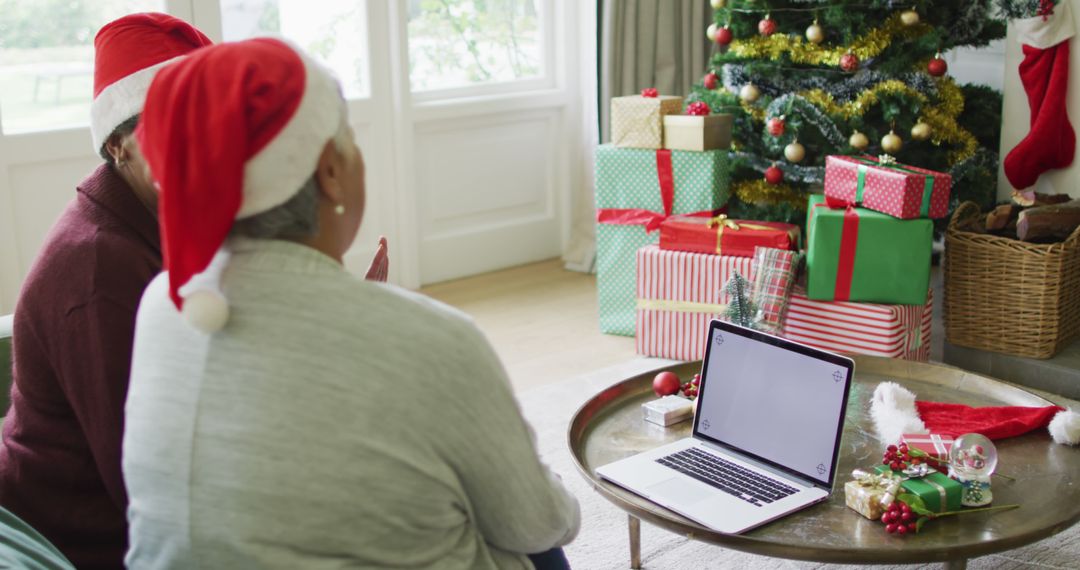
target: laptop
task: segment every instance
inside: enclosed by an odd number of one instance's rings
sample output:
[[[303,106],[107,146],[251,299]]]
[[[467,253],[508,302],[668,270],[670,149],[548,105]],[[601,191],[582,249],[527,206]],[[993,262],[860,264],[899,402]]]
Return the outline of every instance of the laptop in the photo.
[[[738,534],[825,500],[832,493],[854,364],[851,359],[715,319],[710,324],[707,351],[702,366],[692,436],[597,468],[597,475],[716,531]]]

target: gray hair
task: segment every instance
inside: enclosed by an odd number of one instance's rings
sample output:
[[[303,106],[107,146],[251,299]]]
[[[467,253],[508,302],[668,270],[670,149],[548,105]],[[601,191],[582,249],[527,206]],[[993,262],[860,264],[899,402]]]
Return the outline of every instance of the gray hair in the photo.
[[[275,239],[292,240],[310,237],[318,233],[319,186],[314,172],[304,183],[296,194],[284,203],[269,210],[235,221],[230,235],[259,239]],[[343,102],[342,119],[338,129],[333,138],[334,146],[339,153],[344,153],[348,147],[351,136]]]

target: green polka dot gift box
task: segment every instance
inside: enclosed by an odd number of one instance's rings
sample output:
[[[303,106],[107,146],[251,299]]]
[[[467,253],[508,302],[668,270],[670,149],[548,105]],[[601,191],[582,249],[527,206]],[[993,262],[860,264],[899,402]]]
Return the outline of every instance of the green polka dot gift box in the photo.
[[[659,243],[659,223],[669,215],[678,214],[711,215],[726,205],[729,194],[729,155],[726,149],[702,152],[622,148],[606,143],[597,147],[595,185],[597,212],[597,257],[596,261],[600,331],[609,334],[634,336],[636,315],[636,252],[643,246]]]

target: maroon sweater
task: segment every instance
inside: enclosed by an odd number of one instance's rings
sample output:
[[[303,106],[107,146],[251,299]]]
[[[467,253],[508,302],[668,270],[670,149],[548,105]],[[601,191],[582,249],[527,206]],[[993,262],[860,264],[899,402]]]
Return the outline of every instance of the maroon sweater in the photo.
[[[128,384],[136,310],[144,287],[162,269],[157,220],[112,168],[103,164],[78,186],[76,196],[53,227],[26,280],[16,306],[13,341],[14,381],[0,449],[0,503],[39,531],[79,568],[122,568],[127,543],[126,494],[121,472],[121,449],[124,406]]]

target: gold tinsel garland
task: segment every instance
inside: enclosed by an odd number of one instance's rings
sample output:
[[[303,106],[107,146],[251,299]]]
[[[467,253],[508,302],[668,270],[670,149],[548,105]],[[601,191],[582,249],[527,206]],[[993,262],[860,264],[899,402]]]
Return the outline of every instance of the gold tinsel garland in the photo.
[[[911,26],[903,25],[899,14],[894,14],[881,27],[871,30],[847,46],[825,47],[813,43],[798,35],[774,34],[767,36],[759,36],[731,42],[728,52],[738,57],[779,59],[786,53],[792,63],[818,65],[838,65],[841,57],[850,51],[863,60],[879,55],[896,39],[908,39],[918,37],[931,31],[931,26],[922,23]]]
[[[789,185],[783,184],[772,185],[761,179],[733,182],[732,191],[742,202],[757,205],[771,205],[788,204],[800,210],[805,211],[807,206],[805,195],[793,189]]]

